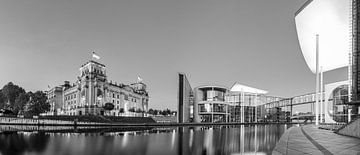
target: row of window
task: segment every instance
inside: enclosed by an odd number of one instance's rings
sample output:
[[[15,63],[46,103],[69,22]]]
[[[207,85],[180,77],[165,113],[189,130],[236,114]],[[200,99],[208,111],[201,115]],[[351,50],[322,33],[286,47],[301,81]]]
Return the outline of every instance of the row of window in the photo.
[[[68,106],[70,104],[76,104],[76,100],[72,101],[67,102]]]
[[[69,100],[74,99],[76,98],[76,94],[74,94],[76,93],[65,96],[65,101]]]
[[[115,95],[115,93],[112,93],[112,98],[113,98],[117,97],[115,98],[120,99],[120,95],[119,94]],[[131,102],[136,102],[134,103],[138,102],[138,99],[134,98],[131,98]],[[129,96],[128,95],[124,95],[124,100],[129,100]],[[114,104],[114,101],[113,102]]]
[[[115,104],[115,100],[111,100],[113,101],[111,102]],[[118,99],[117,102],[118,105],[120,103]]]
[[[50,95],[48,95],[48,99],[51,99],[56,97],[56,95],[52,94]]]
[[[202,105],[198,105],[198,109],[199,107],[198,111],[201,112],[217,112],[226,113],[226,105],[220,104],[200,104]]]

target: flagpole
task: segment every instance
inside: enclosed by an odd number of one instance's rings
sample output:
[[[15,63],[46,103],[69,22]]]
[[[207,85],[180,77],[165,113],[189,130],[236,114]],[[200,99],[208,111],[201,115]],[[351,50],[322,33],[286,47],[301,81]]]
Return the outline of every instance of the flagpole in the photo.
[[[93,59],[95,58],[93,56],[94,52],[92,52],[91,55],[91,61],[95,61]]]
[[[100,57],[97,53],[93,52],[92,51],[92,56],[91,60],[95,61],[94,58],[98,60],[100,59]]]

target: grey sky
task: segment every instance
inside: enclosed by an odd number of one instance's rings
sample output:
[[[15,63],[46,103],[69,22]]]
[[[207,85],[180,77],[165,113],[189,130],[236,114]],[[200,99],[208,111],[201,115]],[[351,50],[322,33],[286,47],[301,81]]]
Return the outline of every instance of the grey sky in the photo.
[[[269,91],[271,95],[289,97],[314,91],[314,76],[308,68],[303,58],[298,44],[294,19],[294,14],[306,0],[133,0],[109,1],[87,0],[2,0],[0,7],[0,64],[2,71],[0,78],[0,86],[12,81],[22,86],[27,90],[46,90],[48,85],[52,86],[62,84],[64,80],[75,81],[78,74],[78,68],[90,58],[92,51],[96,51],[101,57],[100,62],[107,66],[108,79],[114,81],[128,84],[137,80],[139,74],[148,86],[150,93],[150,107],[176,109],[177,71],[186,73],[193,87],[205,84],[213,83],[230,87],[236,80],[240,83]],[[339,73],[330,73],[336,77]],[[345,69],[336,72],[344,73]]]

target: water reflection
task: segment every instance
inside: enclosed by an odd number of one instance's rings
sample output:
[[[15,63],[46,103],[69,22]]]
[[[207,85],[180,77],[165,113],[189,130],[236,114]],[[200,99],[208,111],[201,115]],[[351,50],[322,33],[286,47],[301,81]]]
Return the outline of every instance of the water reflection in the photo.
[[[205,128],[198,127],[194,128],[179,128],[179,148],[178,155],[195,154],[205,154],[209,155],[226,154],[233,154],[240,153],[238,154],[260,153],[271,154],[272,149],[275,147],[276,143],[280,138],[282,134],[288,127],[285,125],[261,125],[257,126],[225,126]]]
[[[4,134],[0,134],[0,152],[3,154],[48,154],[71,155],[86,154],[92,155],[99,154],[111,154],[150,155],[166,154],[169,155],[187,155],[191,154],[210,155],[215,155],[222,154],[226,155],[235,154],[243,154],[258,153],[270,154],[283,133],[289,127],[285,125],[258,125],[256,126],[221,126],[199,127],[183,127],[161,128],[150,128],[132,131],[117,131],[111,130],[99,132],[86,133],[66,132],[68,133],[58,132],[53,132],[49,133],[41,132],[34,133],[26,132],[16,132]]]
[[[45,150],[50,139],[50,136],[42,132],[33,134],[23,133],[8,133],[0,134],[0,150],[2,154],[6,154],[17,155],[23,154],[25,152],[29,152],[40,153],[44,151]]]

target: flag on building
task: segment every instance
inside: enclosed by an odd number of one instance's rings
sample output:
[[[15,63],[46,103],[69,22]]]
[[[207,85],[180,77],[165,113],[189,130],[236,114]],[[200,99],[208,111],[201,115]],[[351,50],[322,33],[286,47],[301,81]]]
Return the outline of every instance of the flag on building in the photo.
[[[93,52],[92,55],[93,58],[100,59],[100,57],[97,53]]]
[[[136,78],[138,78],[138,82],[142,82],[143,79],[139,76]]]

